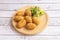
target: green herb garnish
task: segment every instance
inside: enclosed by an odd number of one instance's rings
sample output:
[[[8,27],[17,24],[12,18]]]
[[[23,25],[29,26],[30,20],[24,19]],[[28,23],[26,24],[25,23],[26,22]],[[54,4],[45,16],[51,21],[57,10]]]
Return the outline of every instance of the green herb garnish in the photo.
[[[44,11],[38,7],[36,6],[33,8],[31,7],[32,16],[36,16],[36,17],[40,16],[44,14]]]

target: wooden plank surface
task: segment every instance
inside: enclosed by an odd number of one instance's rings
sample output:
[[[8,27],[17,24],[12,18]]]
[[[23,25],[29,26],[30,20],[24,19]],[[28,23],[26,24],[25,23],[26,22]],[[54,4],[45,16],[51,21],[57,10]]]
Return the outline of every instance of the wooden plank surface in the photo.
[[[0,11],[13,11],[17,10],[22,7],[27,6],[33,6],[31,5],[36,6],[34,5],[39,6],[42,8],[42,9],[52,11],[60,11],[60,4],[34,4],[36,3],[32,4],[27,4],[29,3],[25,4],[0,4]]]
[[[60,0],[0,0],[0,40],[60,40]],[[35,5],[39,6],[44,9],[47,13],[49,17],[48,24],[48,25],[42,32],[35,35],[29,35],[31,36],[23,35],[22,34],[17,32],[12,26],[11,23],[11,19],[16,10],[17,10],[22,7],[27,6],[32,6],[30,5]]]
[[[1,0],[0,3],[43,3],[41,4],[46,3],[50,4],[48,3],[55,3],[53,4],[58,3],[60,3],[60,0]]]
[[[25,36],[0,36],[0,40],[59,40],[60,38],[59,36],[27,36],[29,37]]]

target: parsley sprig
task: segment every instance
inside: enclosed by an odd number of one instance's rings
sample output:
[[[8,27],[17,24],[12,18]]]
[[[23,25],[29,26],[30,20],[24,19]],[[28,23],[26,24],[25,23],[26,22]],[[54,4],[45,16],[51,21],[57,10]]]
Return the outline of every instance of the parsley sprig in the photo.
[[[37,16],[35,17],[42,16],[44,13],[44,11],[40,8],[36,6],[34,7],[35,8],[31,7],[32,16]]]

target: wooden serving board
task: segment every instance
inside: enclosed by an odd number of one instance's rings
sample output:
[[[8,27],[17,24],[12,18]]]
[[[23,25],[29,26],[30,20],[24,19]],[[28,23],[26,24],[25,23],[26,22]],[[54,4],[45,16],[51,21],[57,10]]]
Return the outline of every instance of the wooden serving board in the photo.
[[[46,26],[48,21],[48,16],[46,12],[44,15],[43,15],[39,17],[39,18],[40,22],[39,20],[40,23],[36,28],[32,30],[28,30],[25,28],[18,29],[16,26],[16,21],[15,23],[14,18],[17,12],[20,11],[26,11],[24,10],[31,7],[35,7],[33,6],[27,6],[25,7],[20,8],[22,9],[17,10],[12,19],[12,23],[14,27],[17,31],[22,33],[25,34],[35,34],[42,31]]]

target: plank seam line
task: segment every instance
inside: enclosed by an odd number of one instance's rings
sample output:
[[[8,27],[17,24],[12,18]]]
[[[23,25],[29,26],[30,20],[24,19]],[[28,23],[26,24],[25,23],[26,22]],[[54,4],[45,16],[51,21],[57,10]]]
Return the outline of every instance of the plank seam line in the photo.
[[[26,35],[22,35],[12,34],[0,34],[0,36],[24,36]],[[60,35],[35,35],[38,36],[60,36]],[[31,36],[35,36],[33,35],[28,35]]]

